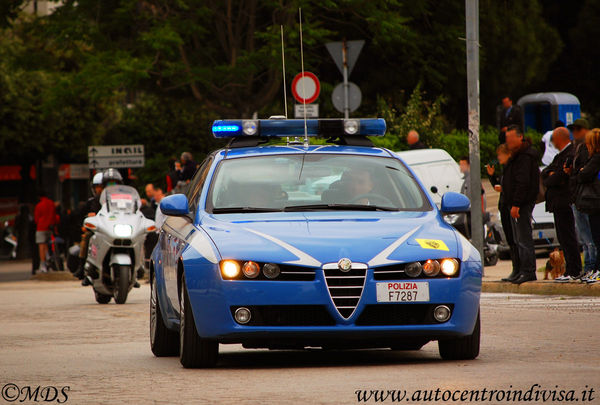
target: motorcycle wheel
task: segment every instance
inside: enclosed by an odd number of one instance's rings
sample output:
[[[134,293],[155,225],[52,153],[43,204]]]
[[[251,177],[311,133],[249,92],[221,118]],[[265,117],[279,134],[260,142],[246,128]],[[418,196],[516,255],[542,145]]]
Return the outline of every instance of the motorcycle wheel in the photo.
[[[117,277],[115,281],[114,289],[114,293],[113,293],[116,304],[123,304],[126,302],[129,290],[130,280],[130,275],[131,271],[129,266],[118,266],[115,272]]]
[[[102,304],[108,304],[110,301],[112,297],[113,296],[102,294],[96,291],[94,291],[95,298],[97,303]]]

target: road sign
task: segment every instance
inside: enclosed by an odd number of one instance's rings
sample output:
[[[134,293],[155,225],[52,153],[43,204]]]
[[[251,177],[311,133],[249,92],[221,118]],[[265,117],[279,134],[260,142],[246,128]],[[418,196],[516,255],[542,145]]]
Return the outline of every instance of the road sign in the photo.
[[[354,83],[348,81],[348,108],[349,112],[353,112],[358,109],[361,103],[362,98],[362,94],[360,88]],[[332,101],[335,108],[339,111],[343,113],[345,104],[344,101],[344,83],[339,83],[334,89],[332,93]]]
[[[345,41],[346,49],[346,62],[348,70],[348,76],[350,75],[356,63],[358,57],[364,45],[365,41],[363,40],[357,40],[353,41]],[[343,52],[344,44],[343,40],[338,42],[330,42],[325,45],[341,73],[343,74],[344,62],[344,57]]]
[[[144,155],[144,145],[138,144],[134,145],[115,145],[93,146],[88,146],[88,160],[90,169],[119,168],[129,168],[144,167],[145,162]]]
[[[319,114],[319,104],[305,104],[307,105],[299,104],[295,104],[295,118],[304,118],[304,111],[306,108],[306,117],[309,118],[318,118]]]
[[[297,102],[302,104],[304,103],[309,104],[313,102],[318,98],[320,91],[320,83],[317,77],[313,73],[309,72],[304,72],[304,76],[300,73],[296,75],[292,82],[292,93]]]

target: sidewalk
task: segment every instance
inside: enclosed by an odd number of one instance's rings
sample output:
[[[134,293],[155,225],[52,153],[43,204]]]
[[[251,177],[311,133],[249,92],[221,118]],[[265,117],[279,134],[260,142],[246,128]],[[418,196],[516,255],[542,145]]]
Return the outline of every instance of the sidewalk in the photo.
[[[507,277],[511,272],[511,262],[508,260],[500,260],[495,267],[484,267],[484,274],[482,288],[482,292],[509,293],[552,295],[587,296],[600,296],[600,282],[592,284],[586,284],[578,282],[566,283],[557,283],[552,280],[543,280],[544,276],[544,272],[537,272],[538,281],[528,282],[518,285],[506,282],[501,282],[501,278]],[[537,268],[544,267],[548,258],[537,258]]]
[[[39,273],[32,277],[32,266],[30,258],[25,260],[4,260],[0,261],[0,283],[5,282],[10,282],[31,280],[46,281],[66,281],[77,280],[68,270],[59,272],[51,271],[47,273]]]

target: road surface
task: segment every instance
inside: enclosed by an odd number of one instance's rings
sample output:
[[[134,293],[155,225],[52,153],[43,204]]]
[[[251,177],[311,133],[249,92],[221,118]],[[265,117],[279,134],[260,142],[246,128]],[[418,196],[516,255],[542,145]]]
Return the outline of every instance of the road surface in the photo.
[[[481,297],[482,342],[480,358],[473,361],[441,361],[435,343],[430,343],[418,352],[393,352],[388,350],[334,351],[285,351],[247,350],[238,345],[221,345],[221,355],[217,370],[186,370],[181,367],[177,358],[154,358],[150,350],[148,336],[148,283],[133,291],[126,305],[97,305],[90,290],[72,281],[54,282],[24,281],[0,284],[0,386],[11,396],[16,388],[54,387],[66,394],[56,398],[74,404],[359,404],[358,395],[368,395],[371,390],[393,391],[394,395],[406,390],[408,396],[403,403],[424,403],[410,400],[417,390],[448,392],[459,390],[527,390],[531,388],[551,390],[572,390],[582,403],[582,391],[594,388],[592,403],[600,403],[600,298],[584,298],[486,294]],[[495,399],[488,403],[516,403]],[[372,395],[365,403],[377,403]],[[390,396],[384,403],[392,403]]]

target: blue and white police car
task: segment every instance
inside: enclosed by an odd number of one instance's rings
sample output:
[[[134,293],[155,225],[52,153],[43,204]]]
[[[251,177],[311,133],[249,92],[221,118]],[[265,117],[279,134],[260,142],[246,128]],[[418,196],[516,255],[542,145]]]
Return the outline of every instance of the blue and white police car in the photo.
[[[442,359],[473,359],[478,356],[480,337],[479,307],[482,275],[480,254],[468,241],[443,220],[442,214],[468,211],[470,201],[461,194],[449,192],[443,196],[439,210],[412,171],[391,151],[374,146],[366,136],[382,136],[387,128],[383,119],[314,119],[216,120],[211,129],[216,138],[231,138],[227,146],[210,154],[197,171],[186,194],[174,194],[163,199],[159,208],[167,216],[151,258],[150,342],[155,356],[177,356],[184,367],[211,367],[217,363],[219,344],[241,343],[245,348],[389,348],[397,350],[418,350],[429,341],[437,340]],[[310,145],[313,136],[328,140],[324,143]]]

